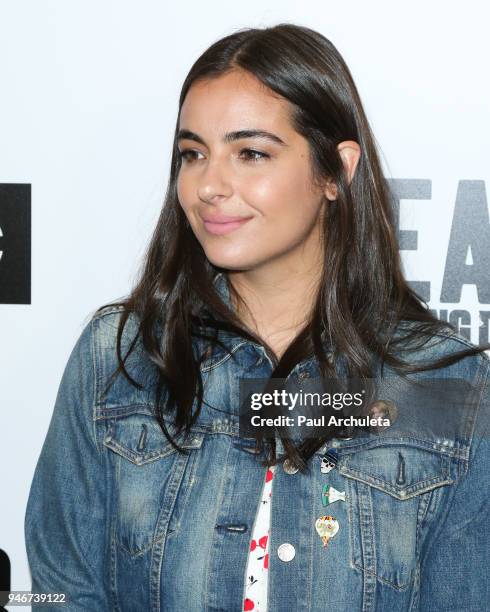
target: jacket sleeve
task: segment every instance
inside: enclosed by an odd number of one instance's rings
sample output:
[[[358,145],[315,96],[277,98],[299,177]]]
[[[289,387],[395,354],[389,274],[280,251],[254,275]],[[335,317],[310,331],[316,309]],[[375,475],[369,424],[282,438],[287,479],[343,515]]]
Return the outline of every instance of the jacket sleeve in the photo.
[[[490,472],[490,389],[489,370],[490,362],[484,361],[483,390],[480,399],[467,469],[454,486],[455,490],[450,500],[445,518],[437,530],[421,568],[419,610],[426,612],[483,612],[490,609],[490,577],[488,571],[488,563],[490,559],[490,496],[488,490],[488,480]]]
[[[92,330],[94,323],[93,319],[83,330],[70,355],[60,383],[51,420],[34,473],[26,508],[24,525],[27,555],[32,577],[32,593],[65,593],[68,603],[64,605],[33,602],[32,610],[58,609],[67,612],[105,611],[110,609],[108,542],[106,472],[103,455],[98,446],[93,416],[95,376],[93,336]]]

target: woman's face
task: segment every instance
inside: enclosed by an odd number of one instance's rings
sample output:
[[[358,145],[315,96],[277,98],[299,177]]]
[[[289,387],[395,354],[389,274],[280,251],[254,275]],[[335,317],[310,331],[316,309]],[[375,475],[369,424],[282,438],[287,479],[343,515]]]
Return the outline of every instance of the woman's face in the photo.
[[[247,72],[233,72],[215,79],[195,83],[189,90],[181,109],[178,146],[182,158],[177,187],[179,200],[191,227],[210,261],[216,266],[232,270],[252,270],[282,258],[291,262],[291,255],[309,259],[317,258],[319,250],[319,223],[323,204],[323,193],[319,187],[313,188],[308,141],[293,129],[289,117],[289,103],[269,90]],[[240,133],[257,130],[267,132],[271,136]],[[226,217],[239,218],[239,222],[232,222]]]

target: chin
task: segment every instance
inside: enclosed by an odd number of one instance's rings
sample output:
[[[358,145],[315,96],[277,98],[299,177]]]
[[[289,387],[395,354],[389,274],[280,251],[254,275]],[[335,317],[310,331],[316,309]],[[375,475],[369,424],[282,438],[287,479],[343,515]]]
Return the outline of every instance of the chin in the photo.
[[[223,252],[221,249],[219,253],[214,249],[204,249],[207,258],[214,266],[232,271],[238,271],[251,269],[257,265],[257,259],[251,257],[250,253],[246,254],[242,252]]]

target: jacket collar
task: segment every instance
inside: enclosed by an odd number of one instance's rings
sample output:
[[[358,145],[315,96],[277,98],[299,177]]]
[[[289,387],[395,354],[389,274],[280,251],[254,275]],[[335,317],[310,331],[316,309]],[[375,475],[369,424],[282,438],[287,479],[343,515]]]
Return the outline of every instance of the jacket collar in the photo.
[[[224,302],[230,307],[232,306],[231,303],[230,294],[228,286],[227,276],[222,272],[218,272],[213,281],[216,290],[220,295]]]
[[[224,272],[218,272],[214,278],[213,281],[214,286],[224,302],[233,310],[233,306],[231,302],[229,289],[228,284],[228,280]],[[321,337],[324,342],[325,350],[329,351],[326,342],[326,332],[324,329],[321,334]]]
[[[210,347],[209,342],[197,337],[196,342],[201,354],[207,350],[207,356],[203,361],[201,365],[201,369],[205,369],[214,363],[220,362],[226,352],[221,346],[217,345]],[[218,339],[233,353],[240,345],[250,344],[259,347],[259,345],[233,333],[225,330],[220,329],[218,332]],[[231,301],[227,278],[224,272],[218,272],[215,276],[212,282],[217,292],[225,304],[234,311],[234,309]]]
[[[232,353],[240,347],[245,345],[254,346],[261,353],[265,356],[266,354],[265,348],[260,344],[246,339],[231,332],[219,329],[218,338]],[[221,363],[222,359],[226,354],[223,348],[218,345],[211,348],[205,340],[198,339],[198,345],[202,353],[208,349],[208,355],[201,365],[201,369],[214,368],[216,364]],[[231,301],[227,275],[223,272],[218,272],[213,280],[213,285],[225,304],[234,310]],[[315,357],[311,355],[296,365],[293,371],[299,373],[304,372],[308,369],[308,374],[313,374],[317,371],[314,366]],[[326,334],[322,332],[322,338],[327,355],[331,353],[330,346],[325,340]]]

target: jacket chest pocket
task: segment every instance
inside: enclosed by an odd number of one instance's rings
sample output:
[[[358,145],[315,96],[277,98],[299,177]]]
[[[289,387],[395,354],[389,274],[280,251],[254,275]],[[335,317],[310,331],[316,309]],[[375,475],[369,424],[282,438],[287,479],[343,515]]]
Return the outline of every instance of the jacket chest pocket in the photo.
[[[139,555],[151,548],[153,544],[166,536],[171,516],[176,512],[182,512],[192,483],[198,451],[202,444],[204,434],[199,432],[193,433],[185,441],[181,433],[175,440],[186,450],[186,454],[179,453],[165,437],[155,417],[143,414],[133,414],[112,420],[103,444],[113,453],[115,485],[115,535],[118,545],[131,555]]]
[[[425,450],[410,444],[385,444],[353,452],[342,457],[338,465],[339,473],[346,477],[347,481],[351,563],[356,568],[375,575],[380,581],[400,590],[407,588],[414,578],[419,553],[421,528],[425,520],[434,514],[443,486],[455,482],[450,478],[451,458],[443,453]]]

